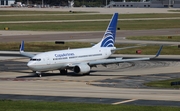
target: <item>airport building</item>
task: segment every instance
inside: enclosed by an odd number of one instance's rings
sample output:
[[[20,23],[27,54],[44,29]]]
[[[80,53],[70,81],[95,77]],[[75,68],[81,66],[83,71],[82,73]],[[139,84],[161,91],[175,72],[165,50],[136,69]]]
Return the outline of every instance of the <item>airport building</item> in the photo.
[[[122,1],[124,2],[117,2],[111,1],[109,5],[106,6],[109,7],[115,7],[119,8],[117,7],[124,8],[122,7],[127,8],[132,8],[130,7],[135,8],[165,8],[169,7],[176,8],[180,8],[180,0],[152,0],[148,1],[144,0],[140,2],[126,2],[126,0]]]
[[[15,3],[15,0],[0,0],[0,6],[10,6]]]

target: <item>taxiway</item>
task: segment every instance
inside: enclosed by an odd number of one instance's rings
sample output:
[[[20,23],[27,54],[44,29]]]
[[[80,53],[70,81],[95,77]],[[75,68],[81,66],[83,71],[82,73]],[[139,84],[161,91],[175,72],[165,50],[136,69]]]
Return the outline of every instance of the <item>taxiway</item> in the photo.
[[[179,95],[180,91],[179,89],[161,89],[145,87],[143,84],[154,80],[161,80],[175,78],[179,78],[179,69],[178,71],[180,65],[179,61],[157,61],[159,60],[151,61],[140,61],[123,63],[119,65],[108,65],[106,68],[100,65],[96,68],[93,68],[91,74],[86,76],[79,76],[75,75],[71,72],[67,75],[60,75],[58,71],[51,71],[44,73],[42,78],[38,77],[34,74],[27,68],[26,63],[29,60],[24,58],[18,58],[20,59],[1,60],[0,65],[0,99],[25,100],[31,100],[54,101],[82,102],[93,103],[120,104],[127,104],[150,105],[155,105],[180,106],[180,99]]]

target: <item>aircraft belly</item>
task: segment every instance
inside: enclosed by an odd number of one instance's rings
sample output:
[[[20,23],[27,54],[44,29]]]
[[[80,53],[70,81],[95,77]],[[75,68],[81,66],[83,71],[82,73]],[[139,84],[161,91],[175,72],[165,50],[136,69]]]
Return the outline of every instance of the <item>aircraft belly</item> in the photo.
[[[66,65],[61,63],[59,64],[50,64],[46,65],[48,64],[44,65],[38,65],[32,70],[39,71],[43,71],[56,70],[65,68],[66,66]]]

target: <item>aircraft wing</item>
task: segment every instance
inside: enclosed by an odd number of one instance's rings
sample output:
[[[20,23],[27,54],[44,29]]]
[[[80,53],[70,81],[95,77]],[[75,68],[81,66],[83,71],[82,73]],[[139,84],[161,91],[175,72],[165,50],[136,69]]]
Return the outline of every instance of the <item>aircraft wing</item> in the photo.
[[[108,64],[119,63],[126,62],[135,61],[139,61],[150,60],[151,58],[155,58],[159,56],[161,51],[163,47],[163,44],[157,52],[155,56],[150,58],[138,58],[126,59],[120,58],[106,59],[96,60],[87,62],[84,64],[88,64],[89,66],[93,66],[103,64]],[[74,64],[69,64],[68,67],[73,67],[79,64],[80,63],[72,63]]]
[[[104,59],[92,61],[87,62],[79,63],[68,64],[67,67],[72,68],[76,66],[76,65],[83,64],[88,64],[90,66],[100,65],[109,64],[121,63],[125,62],[136,61],[144,60],[148,60],[151,58],[141,58],[127,59],[118,58],[115,58],[111,59]]]
[[[127,59],[119,58],[115,58],[113,59],[107,59],[99,60],[91,61],[88,63],[90,66],[102,64],[106,64],[119,63],[124,62],[137,61],[146,60],[150,60],[151,58],[137,58]],[[161,51],[163,47],[163,44],[157,52],[155,56],[153,57],[152,58],[155,58],[159,56]]]
[[[20,47],[20,54],[26,57],[27,57],[31,58],[35,56],[35,55],[30,53],[24,52],[24,41],[22,41]]]
[[[101,60],[91,61],[89,63],[90,66],[102,64],[106,64],[119,63],[126,62],[135,61],[146,60],[150,60],[150,58],[142,58],[128,59],[117,58],[113,59],[105,59]]]

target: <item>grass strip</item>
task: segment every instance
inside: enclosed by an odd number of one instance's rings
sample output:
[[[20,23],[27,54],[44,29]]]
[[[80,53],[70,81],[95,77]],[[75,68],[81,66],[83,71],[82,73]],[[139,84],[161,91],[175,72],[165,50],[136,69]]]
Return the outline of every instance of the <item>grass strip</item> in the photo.
[[[85,47],[89,47],[91,46],[90,42],[89,44],[81,42],[67,42],[64,44],[56,44],[53,42],[25,42],[25,51],[40,52],[50,51],[55,50],[62,50],[70,48],[78,48]],[[9,42],[7,43],[0,43],[0,50],[18,51],[19,51],[20,43],[16,42]]]
[[[180,87],[180,85],[175,85],[171,86],[171,82],[175,82],[180,81],[180,78],[175,79],[166,80],[158,81],[154,81],[147,83],[145,83],[145,85],[151,87],[164,88],[170,88],[173,89],[171,88],[175,89],[179,89]]]
[[[180,20],[178,19],[171,20],[171,19],[169,20],[147,20],[149,21],[145,20],[131,21],[125,21],[123,22],[119,21],[118,26],[123,30],[138,30],[153,29],[160,29],[175,28],[180,28]]]
[[[51,15],[45,14],[47,15],[30,15],[26,16],[28,15],[22,16],[1,16],[0,18],[0,22],[16,21],[41,21],[56,20],[85,20],[100,19],[110,19],[112,15],[108,14],[110,15],[104,14],[98,14],[86,15],[88,14],[84,15],[77,15],[79,14],[73,15]]]
[[[91,47],[91,43],[85,42],[65,42],[65,44],[56,44],[53,42],[25,42],[25,51],[40,52],[50,51],[57,50],[62,50],[70,48],[70,49],[79,48]],[[127,49],[116,51],[116,54],[136,54],[136,52],[137,50],[141,50],[141,54],[148,55],[155,55],[157,52],[160,46],[158,45],[150,45],[148,46],[144,46],[136,48]],[[19,51],[19,49],[20,43],[16,42],[10,42],[6,43],[0,43],[0,50],[3,51],[5,50],[10,51]],[[180,52],[178,47],[176,46],[164,46],[162,51],[161,54],[164,55],[180,55]],[[119,48],[131,46],[134,46],[138,44],[115,44],[116,47]]]
[[[48,23],[13,23],[9,24],[1,23],[0,26],[0,30],[3,30],[5,26],[6,27],[9,27],[11,31],[12,30],[25,30],[42,31],[100,31],[105,30],[109,21],[105,21],[99,22],[101,21],[95,22],[91,22],[87,21],[89,22],[66,22]],[[147,20],[129,21],[126,22],[126,21],[123,22],[119,21],[117,27],[119,27],[123,30],[137,30],[154,29],[159,29],[176,28],[180,28],[180,21],[179,19],[175,19],[173,20]]]
[[[180,12],[180,10],[167,10],[170,12]]]
[[[60,22],[58,24],[58,22],[56,23],[22,23],[18,24],[14,23],[8,24],[0,24],[0,30],[3,30],[5,26],[6,27],[9,27],[11,31],[12,30],[23,30],[40,31],[92,31],[105,30],[107,26],[108,22],[62,22],[64,23]]]
[[[135,40],[140,40],[153,41],[163,41],[176,42],[180,42],[180,36],[134,36],[130,37],[126,37],[126,39]]]
[[[0,21],[2,22],[9,21],[39,21],[56,20],[83,20],[100,19],[110,19],[112,15],[113,14],[101,14],[79,15],[79,13],[69,14],[69,12],[66,13],[68,14],[64,14],[62,15],[57,12],[57,13],[52,12],[52,14],[41,13],[37,12],[39,13],[34,12],[35,15],[32,14],[27,12],[23,12],[26,14],[22,15],[18,15],[18,13],[16,17],[15,15],[9,16],[11,15],[7,16],[2,16],[0,17]],[[137,18],[135,19],[140,18],[167,18],[176,17],[180,17],[180,14],[119,14],[119,19],[130,19]],[[1,11],[0,10],[0,15],[1,15]],[[49,13],[48,11],[47,13]],[[3,13],[2,15],[4,15]]]
[[[155,55],[159,49],[161,47],[158,45],[147,45],[149,46],[144,46],[136,48],[128,49],[127,49],[116,51],[116,54],[136,54],[137,49],[138,50],[141,50],[141,54],[146,55]],[[164,46],[161,52],[161,55],[179,55],[180,53],[179,48],[176,46]],[[118,45],[115,46],[119,47]],[[129,43],[128,45],[130,45]],[[133,46],[132,44],[131,46]]]
[[[80,103],[73,103],[55,102],[49,102],[31,101],[21,101],[1,100],[0,103],[0,107],[1,105],[0,111],[118,111],[122,110],[123,111],[179,111],[180,109],[179,107],[175,107],[157,106],[147,106],[123,105],[114,105],[104,104]]]

